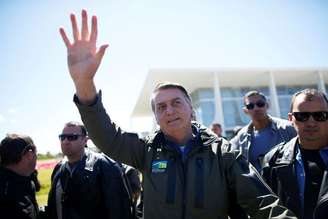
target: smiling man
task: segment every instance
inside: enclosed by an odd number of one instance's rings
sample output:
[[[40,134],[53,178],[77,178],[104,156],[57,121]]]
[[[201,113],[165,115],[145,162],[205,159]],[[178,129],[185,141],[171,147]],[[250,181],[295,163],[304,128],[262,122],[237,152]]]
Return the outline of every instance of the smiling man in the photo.
[[[295,137],[296,133],[291,123],[286,120],[270,116],[267,112],[269,106],[266,98],[264,94],[258,91],[254,90],[249,92],[245,94],[244,99],[244,106],[243,111],[251,118],[251,122],[240,130],[236,136],[231,140],[231,150],[240,150],[245,157],[260,173],[261,170],[261,161],[266,153],[274,146],[282,142],[286,142]]]
[[[291,106],[288,118],[293,124],[297,132],[297,137],[284,144],[277,147],[268,153],[265,157],[263,166],[263,176],[272,188],[280,197],[283,203],[288,207],[301,219],[322,219],[327,217],[328,213],[328,176],[327,172],[328,166],[328,101],[325,94],[314,89],[305,89],[295,94],[292,98]]]
[[[82,25],[81,32],[78,28],[75,15],[71,15],[74,43],[70,42],[64,30],[60,28],[60,32],[68,51],[68,67],[76,89],[74,100],[80,112],[83,121],[93,142],[104,152],[116,160],[130,165],[140,170],[143,175],[144,197],[144,219],[186,219],[206,218],[207,219],[228,218],[229,200],[233,198],[254,218],[293,218],[293,214],[287,209],[279,205],[279,200],[248,166],[244,159],[236,153],[221,153],[220,147],[229,143],[200,124],[192,122],[193,112],[190,96],[183,86],[173,83],[160,83],[152,93],[151,104],[159,129],[152,135],[145,139],[140,139],[137,134],[124,132],[115,124],[111,121],[102,104],[101,93],[97,93],[94,81],[94,77],[104,54],[107,45],[102,46],[96,51],[97,27],[97,18],[93,15],[91,33],[89,33],[86,11],[82,11]]]

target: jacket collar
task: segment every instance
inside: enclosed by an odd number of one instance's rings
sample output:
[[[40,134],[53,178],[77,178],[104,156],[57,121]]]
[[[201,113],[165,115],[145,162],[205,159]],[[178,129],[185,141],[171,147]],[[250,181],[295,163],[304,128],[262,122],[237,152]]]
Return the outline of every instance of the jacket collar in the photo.
[[[214,141],[215,142],[218,138],[218,137],[212,133],[204,126],[196,122],[191,123],[193,134],[195,137],[194,139],[193,148],[201,147],[210,147]],[[175,150],[168,146],[167,141],[164,134],[161,130],[157,130],[154,134],[148,137],[147,142],[151,145],[149,146],[157,148],[160,147],[167,150]]]
[[[289,141],[289,142],[284,145],[281,145],[282,149],[281,150],[281,155],[277,158],[276,163],[277,164],[290,164],[294,161],[296,157],[296,152],[297,150],[296,145],[297,147],[298,138],[296,137],[295,137]]]
[[[270,122],[269,126],[270,125],[272,130],[275,131],[279,130],[278,129],[276,125],[276,123],[273,118],[272,116],[268,115],[268,117]],[[247,132],[248,134],[252,134],[253,132],[254,127],[252,121],[250,121],[247,126]]]

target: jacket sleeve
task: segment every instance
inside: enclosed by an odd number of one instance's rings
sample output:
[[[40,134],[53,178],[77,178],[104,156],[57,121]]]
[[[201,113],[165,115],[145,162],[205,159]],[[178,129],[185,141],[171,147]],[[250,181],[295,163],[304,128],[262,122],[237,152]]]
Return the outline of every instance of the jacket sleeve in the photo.
[[[98,148],[107,155],[116,160],[122,163],[125,163],[138,169],[141,171],[144,169],[143,162],[146,149],[144,141],[140,139],[137,134],[125,132],[119,127],[114,123],[111,120],[103,106],[101,99],[101,93],[100,91],[93,105],[81,105],[78,100],[77,96],[74,96],[74,101],[76,104],[80,113],[83,122],[88,132],[88,134],[91,139]]]
[[[253,218],[274,218],[278,219],[283,218],[296,218],[292,212],[283,206],[279,204],[279,199],[271,190],[263,180],[253,166],[248,164],[243,156],[237,155],[238,151],[233,153],[223,153],[222,158],[225,174],[226,174],[229,187],[229,190],[236,194],[236,199],[238,204]]]
[[[231,143],[230,149],[231,151],[238,150],[239,148],[239,142],[240,134],[238,134],[230,140],[230,145]]]
[[[272,167],[278,156],[279,152],[284,145],[285,143],[283,142],[277,145],[268,152],[265,156],[261,164],[262,169],[261,174],[262,177],[265,181],[276,194],[278,191],[277,179],[275,174],[272,170]]]

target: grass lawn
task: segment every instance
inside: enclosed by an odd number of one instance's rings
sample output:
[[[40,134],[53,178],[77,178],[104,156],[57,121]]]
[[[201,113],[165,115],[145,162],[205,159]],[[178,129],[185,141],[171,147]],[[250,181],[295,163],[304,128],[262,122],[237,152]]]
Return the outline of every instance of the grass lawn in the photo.
[[[48,193],[50,189],[51,183],[51,174],[53,170],[54,169],[39,169],[38,172],[38,178],[40,182],[41,186],[41,188],[39,192],[38,191],[36,195],[37,201],[39,206],[42,206],[47,205]]]

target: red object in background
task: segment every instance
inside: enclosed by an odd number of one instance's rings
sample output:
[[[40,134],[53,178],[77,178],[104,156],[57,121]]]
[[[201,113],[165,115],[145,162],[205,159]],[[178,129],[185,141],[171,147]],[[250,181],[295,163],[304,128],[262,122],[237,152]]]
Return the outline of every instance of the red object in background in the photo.
[[[36,168],[37,170],[42,169],[53,169],[56,165],[58,162],[58,160],[48,160],[44,161],[38,161],[36,165]]]

